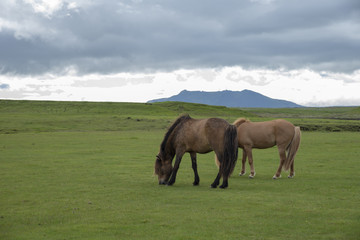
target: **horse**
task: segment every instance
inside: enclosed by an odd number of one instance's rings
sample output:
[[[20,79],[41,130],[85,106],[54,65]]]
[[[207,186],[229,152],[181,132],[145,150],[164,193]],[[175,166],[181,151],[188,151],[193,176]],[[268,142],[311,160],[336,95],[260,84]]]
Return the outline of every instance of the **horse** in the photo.
[[[264,149],[272,147],[276,145],[277,146],[280,158],[280,164],[273,178],[274,179],[281,177],[281,171],[283,168],[286,172],[290,167],[290,173],[287,178],[292,178],[295,176],[294,165],[294,159],[299,147],[301,135],[300,127],[296,127],[291,123],[285,120],[280,119],[262,122],[252,122],[243,118],[238,118],[233,124],[237,127],[238,141],[238,146],[243,149],[242,164],[242,169],[239,175],[241,176],[245,175],[245,166],[247,156],[248,158],[251,171],[249,177],[250,178],[254,178],[255,172],[253,161],[252,150],[253,148]],[[216,163],[219,167],[219,164],[215,156]]]
[[[179,117],[167,131],[161,144],[159,153],[156,157],[155,166],[155,173],[158,177],[159,184],[171,186],[175,183],[177,172],[183,156],[187,151],[190,155],[195,178],[194,179],[193,186],[199,185],[200,180],[197,169],[196,153],[204,154],[209,152],[214,151],[219,160],[219,171],[214,181],[210,186],[215,189],[219,184],[221,176],[224,179],[220,188],[224,188],[228,187],[228,179],[234,169],[238,155],[238,150],[237,131],[235,126],[220,118],[194,119],[187,114]],[[172,162],[175,155],[177,156],[173,167]]]

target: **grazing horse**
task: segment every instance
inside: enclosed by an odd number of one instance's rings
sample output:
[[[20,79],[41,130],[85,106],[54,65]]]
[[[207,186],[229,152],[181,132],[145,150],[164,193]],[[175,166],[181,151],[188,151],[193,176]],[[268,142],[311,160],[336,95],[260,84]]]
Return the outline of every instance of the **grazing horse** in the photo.
[[[221,176],[223,178],[223,182],[220,188],[226,188],[228,185],[228,179],[234,169],[237,160],[238,152],[237,130],[235,126],[231,125],[226,121],[218,118],[200,119],[200,120],[191,118],[189,115],[183,115],[176,120],[166,133],[160,147],[159,153],[156,157],[155,166],[155,174],[158,175],[159,184],[173,185],[176,179],[176,175],[183,155],[187,152],[190,153],[195,179],[192,185],[198,185],[200,180],[197,170],[196,153],[206,153],[214,151],[219,161],[219,171],[214,181],[210,186],[215,189],[219,184]],[[176,154],[175,166],[172,166],[172,160]]]
[[[290,169],[290,173],[288,178],[292,178],[295,176],[294,167],[294,159],[300,144],[300,138],[301,136],[300,127],[296,127],[290,122],[280,119],[262,122],[251,122],[243,118],[239,118],[233,123],[237,128],[239,147],[243,149],[242,164],[242,169],[239,175],[242,176],[245,174],[245,168],[246,158],[248,157],[251,170],[249,177],[252,178],[255,176],[255,172],[252,153],[252,148],[263,149],[272,147],[276,145],[280,156],[280,164],[273,178],[276,179],[280,177],[282,168],[286,171]],[[216,161],[217,165],[219,165],[216,159]]]

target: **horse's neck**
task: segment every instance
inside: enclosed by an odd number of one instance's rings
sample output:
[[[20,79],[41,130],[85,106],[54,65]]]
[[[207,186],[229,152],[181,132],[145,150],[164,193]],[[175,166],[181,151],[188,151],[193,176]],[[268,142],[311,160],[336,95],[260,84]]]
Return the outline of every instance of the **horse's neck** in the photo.
[[[167,142],[165,146],[165,148],[163,152],[162,151],[163,156],[167,158],[171,158],[172,159],[175,155],[176,150],[172,142],[172,141],[171,137]]]

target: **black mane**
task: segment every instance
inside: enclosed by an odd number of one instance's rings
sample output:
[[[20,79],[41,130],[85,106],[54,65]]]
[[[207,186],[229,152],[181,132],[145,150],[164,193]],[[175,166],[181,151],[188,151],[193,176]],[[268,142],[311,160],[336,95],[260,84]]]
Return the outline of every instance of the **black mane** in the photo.
[[[165,152],[166,145],[168,141],[170,136],[173,132],[175,128],[191,118],[188,114],[180,116],[175,122],[174,122],[165,135],[165,136],[161,144],[161,145],[160,149],[162,153]]]

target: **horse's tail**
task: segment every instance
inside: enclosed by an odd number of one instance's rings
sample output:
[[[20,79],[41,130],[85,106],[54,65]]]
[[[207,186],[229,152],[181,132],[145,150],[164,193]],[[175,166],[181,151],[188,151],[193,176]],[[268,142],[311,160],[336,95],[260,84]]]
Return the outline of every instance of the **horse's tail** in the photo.
[[[289,170],[289,169],[291,165],[294,161],[295,156],[298,150],[300,143],[301,134],[300,127],[295,127],[295,133],[293,138],[287,149],[288,151],[285,163],[284,164],[284,169],[285,171]]]
[[[229,125],[226,129],[224,137],[224,145],[222,157],[223,158],[220,162],[220,167],[221,175],[226,178],[230,176],[233,171],[235,167],[238,156],[238,147],[237,130],[235,126],[233,125]]]

